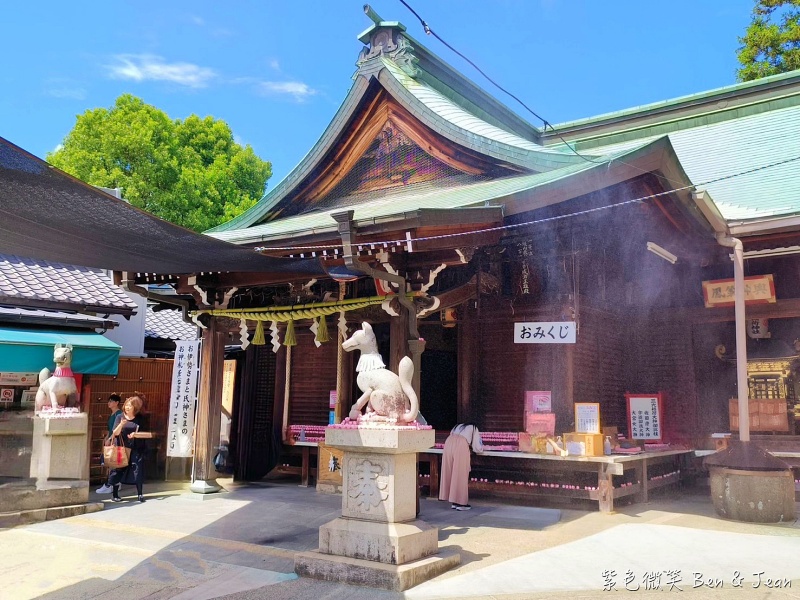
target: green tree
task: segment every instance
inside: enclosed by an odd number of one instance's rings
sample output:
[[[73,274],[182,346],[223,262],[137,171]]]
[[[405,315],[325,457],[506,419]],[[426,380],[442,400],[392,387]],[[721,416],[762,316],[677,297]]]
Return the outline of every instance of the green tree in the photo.
[[[800,69],[800,0],[756,0],[751,21],[744,36],[738,39],[743,45],[739,48],[737,57],[742,66],[737,73],[739,81],[748,81],[771,75]]]
[[[224,121],[193,115],[184,120],[172,120],[162,111],[127,93],[119,97],[111,109],[100,108],[89,110],[78,116],[74,127],[58,150],[46,156],[49,163],[92,185],[122,189],[123,195],[133,205],[174,223],[200,232],[231,219],[254,205],[263,194],[267,180],[271,175],[271,164],[257,157],[250,146],[243,147],[234,141],[231,129]]]

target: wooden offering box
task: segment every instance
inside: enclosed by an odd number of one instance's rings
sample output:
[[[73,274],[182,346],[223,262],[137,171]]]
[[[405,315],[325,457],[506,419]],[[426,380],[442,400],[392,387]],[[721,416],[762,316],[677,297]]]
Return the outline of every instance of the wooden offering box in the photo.
[[[564,433],[564,440],[567,449],[571,454],[577,454],[585,456],[603,456],[603,438],[602,434],[573,433]],[[583,450],[580,453],[571,451],[578,446]]]

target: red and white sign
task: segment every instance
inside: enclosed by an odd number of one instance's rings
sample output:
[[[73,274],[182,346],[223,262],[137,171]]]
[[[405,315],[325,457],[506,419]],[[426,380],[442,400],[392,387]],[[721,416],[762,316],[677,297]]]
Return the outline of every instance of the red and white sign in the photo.
[[[0,402],[5,403],[12,403],[14,398],[14,388],[4,388],[0,390]]]
[[[0,372],[0,385],[12,385],[31,386],[36,385],[38,376],[36,373],[16,372]]]

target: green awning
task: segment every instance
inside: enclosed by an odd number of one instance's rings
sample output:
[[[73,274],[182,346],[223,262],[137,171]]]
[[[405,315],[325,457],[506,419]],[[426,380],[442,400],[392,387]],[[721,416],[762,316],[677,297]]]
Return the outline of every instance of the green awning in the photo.
[[[0,371],[21,372],[37,372],[46,367],[54,371],[53,352],[55,344],[60,343],[73,345],[73,354],[71,368],[77,374],[117,375],[120,346],[97,333],[89,332],[67,332],[61,331],[15,328],[0,328]]]

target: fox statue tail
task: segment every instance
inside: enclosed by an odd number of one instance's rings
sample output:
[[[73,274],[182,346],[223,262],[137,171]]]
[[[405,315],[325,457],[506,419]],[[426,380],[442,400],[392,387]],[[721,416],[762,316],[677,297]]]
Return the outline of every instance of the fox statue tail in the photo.
[[[407,423],[414,421],[419,413],[419,400],[414,390],[412,385],[414,370],[414,365],[411,359],[407,356],[402,358],[398,366],[398,374],[402,390],[410,401],[410,409],[403,415],[402,420]]]

